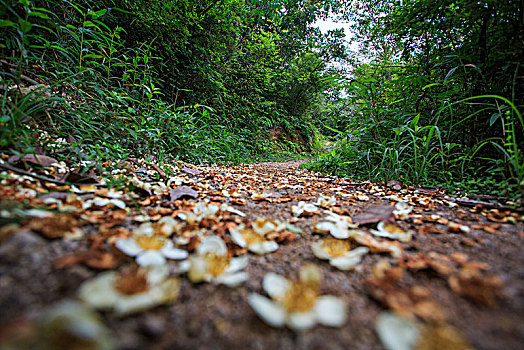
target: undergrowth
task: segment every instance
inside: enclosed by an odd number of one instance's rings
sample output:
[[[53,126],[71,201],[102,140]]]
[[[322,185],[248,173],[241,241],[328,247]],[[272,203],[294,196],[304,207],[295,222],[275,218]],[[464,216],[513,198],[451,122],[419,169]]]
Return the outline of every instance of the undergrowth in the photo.
[[[510,100],[492,94],[464,99],[455,103],[447,103],[437,112],[432,124],[421,126],[419,115],[404,114],[402,108],[394,109],[375,118],[354,118],[343,131],[337,131],[331,151],[317,156],[307,167],[313,170],[351,177],[355,179],[386,183],[391,180],[397,180],[406,184],[420,186],[440,186],[452,191],[466,192],[473,194],[487,194],[521,200],[524,183],[524,155],[523,150],[517,139],[517,133],[524,130],[524,124],[521,112]],[[454,127],[479,113],[480,111],[491,113],[490,127],[497,121],[503,123],[503,136],[483,139],[471,147],[455,141]],[[477,109],[473,112],[450,126],[449,121],[453,119],[453,108],[464,104],[474,104]],[[482,152],[484,148],[491,147],[492,153]],[[476,103],[487,100],[491,102]]]
[[[145,157],[153,156],[160,161],[180,159],[200,163],[234,163],[251,162],[263,159],[280,160],[295,156],[299,151],[294,144],[278,144],[268,141],[265,131],[238,127],[227,121],[228,115],[219,115],[213,108],[199,104],[179,106],[176,100],[169,102],[165,95],[162,77],[157,71],[166,65],[159,57],[155,57],[152,42],[135,43],[131,46],[123,40],[124,29],[118,26],[110,28],[103,20],[109,11],[122,11],[117,8],[94,11],[74,1],[63,1],[61,7],[69,12],[62,14],[53,12],[27,0],[17,2],[2,0],[1,5],[5,11],[0,22],[2,29],[1,87],[0,148],[15,154],[52,152],[56,158],[71,161],[105,160],[110,158]]]

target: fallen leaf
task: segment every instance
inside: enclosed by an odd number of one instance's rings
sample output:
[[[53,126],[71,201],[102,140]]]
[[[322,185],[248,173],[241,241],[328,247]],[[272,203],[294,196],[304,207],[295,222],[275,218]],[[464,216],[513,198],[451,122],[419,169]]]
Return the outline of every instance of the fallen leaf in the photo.
[[[187,167],[183,167],[179,170],[187,174],[192,175],[197,175],[202,174],[202,172],[196,169],[192,169]]]
[[[431,350],[435,349],[448,350],[473,350],[474,348],[464,336],[459,333],[456,329],[445,323],[434,323],[426,325],[422,328],[415,348],[418,350]]]
[[[157,164],[153,163],[151,163],[151,165],[159,174],[162,178],[165,178],[166,176],[165,172],[161,169],[159,168]]]
[[[61,213],[56,215],[48,217],[31,219],[28,224],[28,228],[35,232],[39,233],[48,238],[54,239],[63,237],[68,234],[72,233],[76,229],[78,229],[78,223],[77,219],[73,216],[65,213]]]
[[[485,224],[481,224],[472,226],[472,228],[477,229],[481,229],[491,234],[495,234],[499,235],[503,233],[499,230],[501,228],[501,224],[491,224],[487,223]]]
[[[187,186],[181,186],[169,191],[170,199],[170,201],[174,201],[184,197],[187,197],[195,199],[198,197],[198,192]]]
[[[402,269],[398,267],[393,267],[385,260],[381,260],[374,266],[372,274],[369,278],[365,280],[365,284],[371,296],[385,307],[394,311],[400,315],[411,317],[416,316],[428,321],[443,321],[445,317],[440,306],[430,297],[430,292],[425,288],[419,286],[407,287],[401,288],[398,283],[402,276]]]
[[[417,228],[418,233],[421,234],[427,234],[431,233],[440,234],[444,234],[447,232],[445,231],[436,227],[432,225],[425,225]]]
[[[449,275],[454,272],[454,268],[447,256],[433,252],[427,253],[421,253],[409,256],[403,256],[399,261],[400,266],[406,267],[408,269],[417,271],[419,270],[432,269],[437,272],[443,275]]]
[[[69,254],[61,257],[53,261],[53,268],[61,269],[73,266],[79,264],[83,264],[89,267],[96,269],[104,270],[113,269],[118,265],[119,259],[114,255],[108,252],[104,252],[96,250],[89,250],[91,251],[86,251]]]
[[[470,267],[465,267],[460,270],[458,274],[450,277],[448,281],[451,288],[454,291],[458,294],[467,298],[475,303],[489,306],[493,306],[499,298],[504,296],[502,279],[495,275],[484,275],[479,269]]]
[[[59,162],[55,159],[44,155],[30,154],[24,154],[21,159],[20,157],[15,155],[10,157],[8,160],[9,163],[14,163],[16,164],[26,162],[36,165],[39,165],[43,167],[48,167]]]
[[[67,173],[67,174],[64,179],[64,181],[72,183],[80,183],[84,184],[91,183],[97,183],[99,182],[95,173],[93,169],[91,169],[89,173],[81,172],[81,168],[78,168]]]
[[[352,238],[359,244],[368,247],[372,253],[383,252],[390,253],[392,256],[397,258],[402,256],[404,254],[404,250],[399,242],[395,241],[378,240],[368,234],[362,234],[364,235],[359,235]]]
[[[394,222],[394,217],[393,212],[396,208],[389,206],[375,206],[371,207],[363,213],[357,215],[353,218],[353,222],[354,222],[360,225],[364,225],[377,223],[381,221],[388,222]]]

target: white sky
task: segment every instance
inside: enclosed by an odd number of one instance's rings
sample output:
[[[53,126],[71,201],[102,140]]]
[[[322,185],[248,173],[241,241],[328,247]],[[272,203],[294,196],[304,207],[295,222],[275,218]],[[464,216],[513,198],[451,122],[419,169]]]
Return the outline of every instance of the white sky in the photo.
[[[340,22],[341,23],[336,23],[329,19],[325,20],[318,20],[312,25],[319,27],[323,34],[327,33],[328,30],[332,30],[336,29],[343,28],[345,29],[345,33],[347,34],[349,30],[349,24]]]
[[[337,22],[337,23],[332,20],[328,18],[327,20],[318,20],[312,25],[319,28],[323,34],[326,34],[329,30],[333,30],[343,28],[346,36],[346,40],[350,38],[348,36],[350,32],[349,28],[350,24],[351,23],[345,22]],[[357,52],[358,50],[358,43],[355,42],[348,46],[351,51],[353,51]]]

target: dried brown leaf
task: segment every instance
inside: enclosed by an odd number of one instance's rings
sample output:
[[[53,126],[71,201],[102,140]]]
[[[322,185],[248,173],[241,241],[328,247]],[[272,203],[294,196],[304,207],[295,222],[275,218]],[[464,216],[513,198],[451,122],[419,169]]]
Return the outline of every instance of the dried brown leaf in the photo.
[[[364,225],[377,223],[381,221],[388,222],[394,222],[394,217],[393,212],[396,208],[389,206],[375,206],[371,207],[363,213],[357,215],[353,218],[353,222],[354,222],[360,225]]]
[[[181,186],[169,191],[170,199],[170,201],[174,201],[183,198],[183,197],[188,198],[192,198],[194,199],[198,197],[198,192],[187,186]]]
[[[452,290],[458,294],[478,304],[493,306],[499,298],[504,297],[503,287],[503,283],[500,277],[495,275],[485,275],[478,269],[470,267],[465,267],[460,270],[458,274],[450,277],[448,281]]]

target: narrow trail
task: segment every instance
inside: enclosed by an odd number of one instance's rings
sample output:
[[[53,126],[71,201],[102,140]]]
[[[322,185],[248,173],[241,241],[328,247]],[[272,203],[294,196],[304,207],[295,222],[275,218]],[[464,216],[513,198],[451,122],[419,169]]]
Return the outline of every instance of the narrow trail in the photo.
[[[33,212],[17,226],[3,226],[0,235],[0,344],[15,341],[25,345],[42,335],[35,323],[43,312],[62,300],[78,300],[80,286],[108,270],[121,272],[134,266],[139,253],[128,256],[117,242],[143,234],[149,226],[155,237],[162,232],[161,242],[170,241],[178,248],[189,253],[189,259],[175,260],[166,255],[165,264],[180,290],[176,298],[155,307],[123,317],[110,310],[102,311],[102,323],[107,326],[119,349],[377,349],[384,348],[376,332],[376,319],[384,310],[392,310],[418,321],[422,335],[418,347],[424,349],[518,349],[524,341],[524,257],[521,251],[524,232],[522,213],[485,208],[481,204],[465,200],[458,205],[437,190],[408,188],[395,183],[390,187],[317,174],[299,168],[300,161],[227,167],[180,164],[173,166],[176,176],[160,180],[155,167],[122,161],[119,172],[133,185],[109,191],[99,184],[79,187],[79,194],[70,195],[70,188],[47,184],[47,189],[34,179],[5,172],[0,189],[0,197],[54,210],[50,217]],[[248,302],[253,292],[267,297],[261,282],[269,271],[295,281],[301,266],[314,263],[322,273],[318,294],[335,296],[345,301],[347,317],[339,328],[316,325],[305,331],[296,332],[286,327],[272,327],[259,317]],[[242,270],[249,276],[236,286],[226,286],[216,281],[192,283],[195,275],[185,273],[183,265],[199,252],[199,246],[208,236],[217,236],[227,244],[227,259],[248,256],[248,265]],[[312,246],[324,240],[324,252],[338,258],[351,249],[369,250],[347,270],[339,270],[335,261],[319,259]],[[253,253],[252,240],[277,243],[278,249],[260,255]],[[236,230],[244,234],[245,248],[231,233]],[[255,226],[266,227],[261,237],[253,238]],[[308,302],[299,292],[296,296],[299,308]],[[348,248],[343,252],[334,237],[342,238]],[[127,294],[142,293],[140,288],[132,285]],[[58,171],[50,165],[48,174]],[[2,216],[11,215],[4,209]]]

